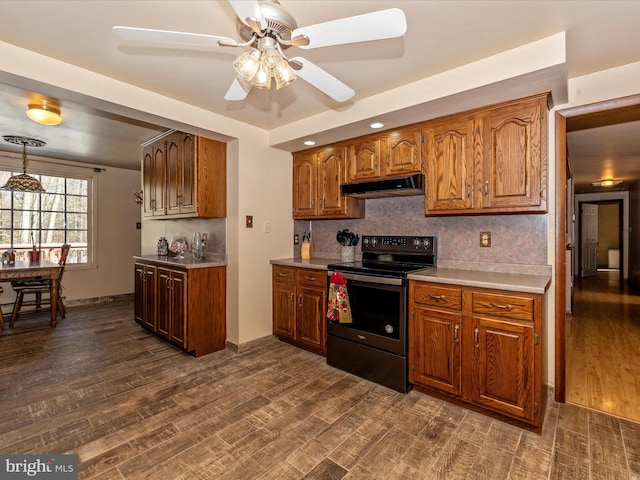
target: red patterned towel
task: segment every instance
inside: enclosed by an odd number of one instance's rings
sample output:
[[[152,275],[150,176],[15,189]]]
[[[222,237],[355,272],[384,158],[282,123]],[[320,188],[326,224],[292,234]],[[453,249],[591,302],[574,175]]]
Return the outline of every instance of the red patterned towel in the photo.
[[[327,318],[332,322],[347,323],[352,323],[350,306],[347,292],[346,281],[342,275],[338,272],[334,272],[330,278]]]

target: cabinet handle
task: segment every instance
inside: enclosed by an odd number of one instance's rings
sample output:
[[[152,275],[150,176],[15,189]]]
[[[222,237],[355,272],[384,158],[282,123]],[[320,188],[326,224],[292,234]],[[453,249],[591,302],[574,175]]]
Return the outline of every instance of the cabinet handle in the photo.
[[[458,337],[459,332],[459,328],[460,328],[458,324],[457,323],[454,327],[454,341],[455,343],[459,343],[459,335]]]
[[[474,330],[474,345],[476,348],[479,347],[479,330],[480,329],[476,328]]]
[[[301,302],[302,297],[300,294],[298,297],[298,306],[301,307],[302,305],[302,300]]]
[[[316,277],[304,277],[305,280],[310,281],[315,281],[316,279]]]
[[[471,198],[471,185],[469,182],[467,185],[467,199]]]
[[[288,273],[284,273],[280,272],[278,275],[281,277],[288,277]]]
[[[487,199],[489,195],[488,186],[489,188],[489,181],[485,181],[484,188],[484,195]]]
[[[514,307],[510,304],[504,305],[496,304],[492,302],[490,303],[490,307],[494,308],[503,309],[509,311],[511,311],[513,308]]]
[[[436,295],[428,294],[429,299],[438,300],[446,301],[446,296],[444,295]]]
[[[294,294],[295,293],[291,292],[290,297],[292,303],[294,303]]]

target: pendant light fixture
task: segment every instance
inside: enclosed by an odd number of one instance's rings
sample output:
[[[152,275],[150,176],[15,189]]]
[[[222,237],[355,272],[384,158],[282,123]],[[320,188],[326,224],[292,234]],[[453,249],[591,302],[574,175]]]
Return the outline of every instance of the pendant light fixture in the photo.
[[[45,191],[40,182],[34,177],[27,175],[27,171],[28,161],[26,153],[26,147],[41,147],[47,144],[43,141],[27,137],[15,136],[3,136],[4,140],[12,144],[22,145],[23,149],[22,152],[23,174],[13,176],[9,178],[4,186],[0,187],[3,190],[41,193]]]

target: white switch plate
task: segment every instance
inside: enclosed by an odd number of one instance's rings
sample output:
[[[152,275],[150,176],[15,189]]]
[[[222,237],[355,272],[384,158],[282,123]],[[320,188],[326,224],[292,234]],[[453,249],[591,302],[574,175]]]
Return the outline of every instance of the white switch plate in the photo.
[[[271,231],[271,223],[267,221],[265,222],[264,223],[264,233],[270,233]]]

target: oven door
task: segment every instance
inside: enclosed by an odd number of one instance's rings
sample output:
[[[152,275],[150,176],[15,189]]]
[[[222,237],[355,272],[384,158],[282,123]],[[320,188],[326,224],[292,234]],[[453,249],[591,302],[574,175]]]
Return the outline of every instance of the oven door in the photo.
[[[400,355],[407,355],[407,341],[406,337],[407,323],[407,297],[406,280],[402,278],[377,276],[358,273],[350,273],[340,272],[347,282],[347,290],[351,311],[352,323],[344,323],[328,322],[327,334],[339,337]],[[329,270],[329,277],[333,272]]]

